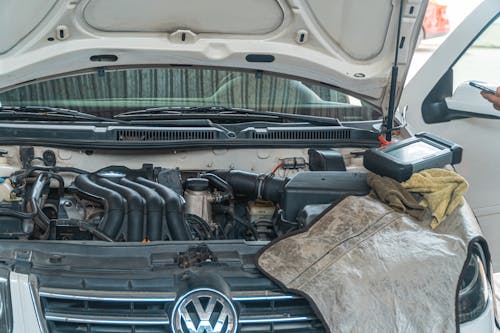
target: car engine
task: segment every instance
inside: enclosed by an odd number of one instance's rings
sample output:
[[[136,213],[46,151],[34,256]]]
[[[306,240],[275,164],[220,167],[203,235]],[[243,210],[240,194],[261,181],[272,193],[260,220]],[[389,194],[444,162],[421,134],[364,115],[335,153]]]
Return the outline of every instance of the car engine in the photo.
[[[274,173],[258,173],[232,169],[195,171],[167,168],[145,163],[141,168],[131,169],[125,166],[110,166],[91,172],[70,166],[36,165],[17,170],[8,177],[0,178],[0,239],[62,240],[96,240],[112,242],[141,242],[238,239],[250,241],[268,241],[308,224],[328,206],[347,195],[367,195],[366,173],[341,170],[304,170],[289,177],[278,176]]]

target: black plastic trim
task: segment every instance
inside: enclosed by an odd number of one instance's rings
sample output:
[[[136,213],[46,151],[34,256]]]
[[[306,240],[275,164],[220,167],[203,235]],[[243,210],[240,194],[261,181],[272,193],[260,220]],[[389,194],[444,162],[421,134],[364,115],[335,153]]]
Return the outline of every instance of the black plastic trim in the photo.
[[[115,62],[118,60],[118,56],[117,56],[113,54],[103,54],[101,55],[94,55],[89,58],[91,62]]]
[[[500,116],[483,114],[449,109],[445,101],[446,98],[453,96],[453,70],[450,68],[437,83],[426,97],[422,105],[422,116],[425,123],[429,124],[447,122],[452,120],[469,118],[500,119]]]
[[[293,128],[270,127],[260,128],[260,135],[256,135],[253,129],[240,130],[236,138],[231,138],[220,135],[211,140],[195,138],[194,140],[186,140],[182,138],[171,140],[139,140],[125,141],[117,140],[116,134],[118,129],[122,130],[130,128],[133,132],[134,127],[99,127],[91,125],[62,125],[58,127],[39,124],[28,124],[22,127],[15,125],[11,127],[0,123],[0,144],[60,147],[66,147],[82,149],[119,149],[130,150],[137,149],[146,150],[179,148],[218,147],[320,147],[374,147],[379,146],[378,133],[357,128],[338,126],[334,127],[322,126],[318,127],[300,126]],[[174,127],[152,127],[142,131],[154,134],[159,131],[179,131]],[[193,127],[188,130],[193,133],[200,132],[207,133],[207,127]]]
[[[250,54],[245,57],[247,62],[260,63],[270,63],[274,61],[275,59],[276,58],[272,55],[266,54]]]
[[[285,148],[289,147],[294,148],[345,148],[349,147],[356,148],[368,148],[380,146],[380,142],[371,140],[338,140],[331,142],[310,142],[306,141],[296,142],[285,141],[269,142],[260,142],[256,140],[222,141],[206,142],[193,141],[185,142],[139,142],[132,144],[130,143],[122,144],[114,142],[89,140],[85,142],[74,140],[67,140],[64,143],[59,140],[21,139],[14,139],[0,138],[0,145],[17,145],[28,144],[36,146],[59,148],[92,149],[127,150],[156,150],[182,148],[190,149],[205,148]]]

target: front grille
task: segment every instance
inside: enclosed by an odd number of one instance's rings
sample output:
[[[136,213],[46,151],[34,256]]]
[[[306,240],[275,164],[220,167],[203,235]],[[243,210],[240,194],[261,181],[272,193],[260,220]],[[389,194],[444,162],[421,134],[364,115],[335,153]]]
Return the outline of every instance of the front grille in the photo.
[[[175,302],[175,295],[170,293],[114,292],[68,290],[49,288],[41,288],[39,292],[43,314],[50,333],[120,333],[124,332],[137,333],[163,333],[170,332],[170,315]],[[324,332],[320,322],[305,299],[292,294],[267,291],[232,292],[232,300],[239,314],[239,332],[280,332],[285,333],[312,332]]]

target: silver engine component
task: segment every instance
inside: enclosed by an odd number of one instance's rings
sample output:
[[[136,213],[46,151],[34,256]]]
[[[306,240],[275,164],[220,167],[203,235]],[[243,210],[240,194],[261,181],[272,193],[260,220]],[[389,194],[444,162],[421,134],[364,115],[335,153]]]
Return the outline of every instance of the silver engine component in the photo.
[[[214,223],[213,222],[212,217],[212,205],[215,201],[215,195],[209,191],[209,180],[202,178],[191,178],[186,180],[186,189],[184,193],[184,198],[186,202],[186,213],[198,216],[210,224]]]

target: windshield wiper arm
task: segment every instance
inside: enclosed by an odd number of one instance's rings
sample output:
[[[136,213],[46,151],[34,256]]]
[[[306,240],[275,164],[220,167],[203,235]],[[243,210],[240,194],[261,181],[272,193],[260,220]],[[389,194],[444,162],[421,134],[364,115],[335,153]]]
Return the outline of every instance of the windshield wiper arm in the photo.
[[[291,114],[267,111],[259,111],[243,108],[237,108],[215,105],[210,106],[168,107],[151,108],[126,112],[113,116],[116,118],[144,118],[144,116],[153,116],[164,115],[168,117],[171,116],[178,118],[183,117],[188,117],[194,113],[201,112],[206,112],[207,117],[220,116],[235,114],[242,115],[250,115],[274,118],[282,120],[288,120],[306,122],[315,125],[321,125],[342,126],[338,119],[334,118],[315,116],[309,115]]]
[[[231,108],[231,109],[220,111],[219,114],[229,114],[233,113],[265,116],[271,116],[276,117],[280,119],[300,121],[303,122],[307,122],[314,125],[322,125],[341,126],[341,124],[337,118],[333,118],[317,116],[297,114],[292,114],[275,112],[267,111],[258,111],[249,109],[237,108]]]
[[[26,116],[35,115],[44,117],[45,116],[49,117],[52,116],[67,116],[76,119],[80,119],[94,121],[105,122],[124,123],[128,123],[122,120],[110,118],[103,117],[79,111],[70,109],[61,108],[45,106],[0,106],[0,117],[2,117],[2,114],[8,114],[13,116],[20,115]]]

